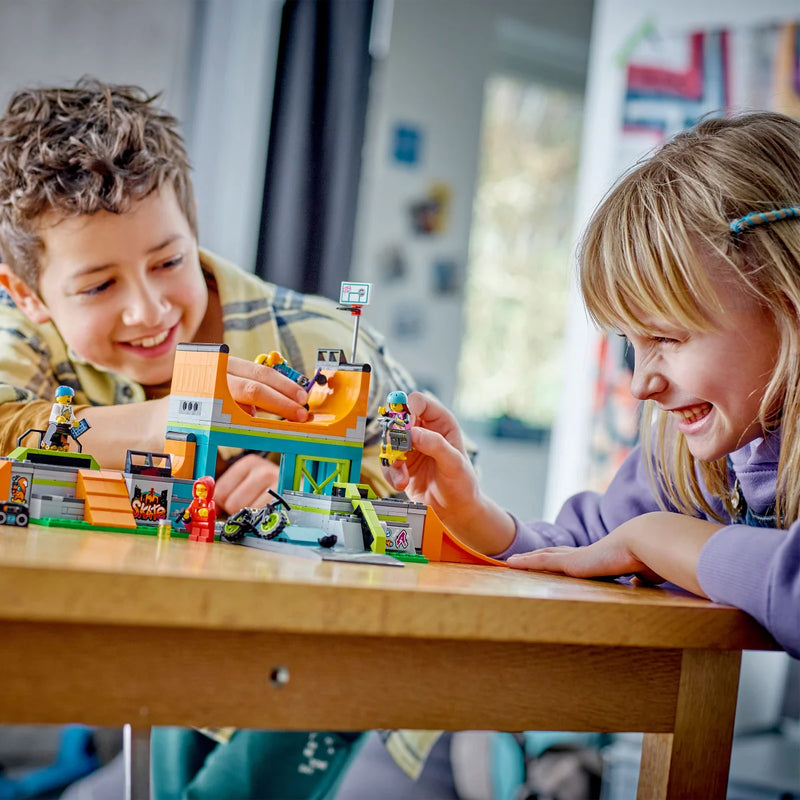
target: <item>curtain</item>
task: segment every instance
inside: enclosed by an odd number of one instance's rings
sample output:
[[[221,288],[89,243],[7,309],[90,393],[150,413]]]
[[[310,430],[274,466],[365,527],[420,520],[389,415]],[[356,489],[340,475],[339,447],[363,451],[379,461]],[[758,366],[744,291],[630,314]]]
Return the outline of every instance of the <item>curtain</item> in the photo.
[[[340,281],[347,279],[351,260],[371,64],[369,45],[373,0],[287,0],[283,8],[257,257],[256,272],[265,279],[296,290],[338,298]]]

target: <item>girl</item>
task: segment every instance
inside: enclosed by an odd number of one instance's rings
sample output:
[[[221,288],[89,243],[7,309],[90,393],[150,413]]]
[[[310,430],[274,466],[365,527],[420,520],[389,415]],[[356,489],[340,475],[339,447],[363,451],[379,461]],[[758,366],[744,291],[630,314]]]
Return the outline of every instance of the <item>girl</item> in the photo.
[[[414,415],[413,450],[406,461],[387,471],[395,487],[433,506],[448,528],[477,550],[507,560],[510,566],[584,577],[635,574],[651,582],[669,581],[714,601],[736,605],[759,620],[792,655],[800,656],[800,219],[800,122],[776,113],[754,112],[727,119],[710,119],[675,137],[651,158],[626,175],[601,204],[590,223],[579,254],[580,286],[589,313],[602,328],[625,336],[636,353],[631,393],[644,402],[641,443],[627,458],[604,494],[585,492],[568,500],[554,523],[520,522],[481,493],[454,416],[433,400],[415,392],[408,401]]]

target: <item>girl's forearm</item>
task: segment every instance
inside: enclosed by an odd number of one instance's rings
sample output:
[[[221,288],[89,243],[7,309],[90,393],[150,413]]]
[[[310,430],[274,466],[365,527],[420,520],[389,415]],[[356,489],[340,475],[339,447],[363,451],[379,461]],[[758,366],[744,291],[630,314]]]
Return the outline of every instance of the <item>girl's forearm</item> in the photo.
[[[513,541],[516,533],[515,525],[511,516],[496,503],[481,493],[475,503],[464,503],[463,508],[470,512],[466,515],[462,513],[454,516],[450,522],[443,520],[453,534],[470,547],[477,551],[490,556],[500,553],[507,549]]]
[[[706,596],[699,584],[697,576],[698,561],[703,547],[710,537],[721,528],[721,524],[668,512],[653,512],[626,523],[630,527],[626,532],[627,544],[632,554],[649,568],[666,580],[701,596]]]

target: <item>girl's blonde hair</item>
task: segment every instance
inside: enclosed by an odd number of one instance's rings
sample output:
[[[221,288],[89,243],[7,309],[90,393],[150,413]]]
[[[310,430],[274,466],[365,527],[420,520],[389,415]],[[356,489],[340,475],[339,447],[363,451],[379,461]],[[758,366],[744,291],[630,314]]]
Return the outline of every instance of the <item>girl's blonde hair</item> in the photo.
[[[758,300],[773,318],[780,339],[778,360],[758,413],[764,432],[781,425],[782,446],[779,460],[776,505],[779,523],[784,527],[800,517],[800,386],[800,220],[792,219],[764,224],[734,235],[729,223],[750,213],[800,205],[800,122],[779,113],[751,112],[733,117],[706,119],[692,129],[677,135],[650,158],[627,173],[605,198],[591,219],[579,251],[580,286],[589,314],[604,330],[623,328],[645,334],[639,315],[660,317],[692,330],[710,330],[710,316],[721,307],[715,286],[721,279],[739,287],[742,294]],[[729,513],[733,514],[726,458],[700,463],[690,454],[684,436],[675,430],[666,414],[647,401],[642,418],[642,442],[655,485],[666,500],[681,511],[696,515],[705,513],[724,521],[709,504],[708,494],[721,498]],[[707,267],[709,253],[722,265],[710,276]]]

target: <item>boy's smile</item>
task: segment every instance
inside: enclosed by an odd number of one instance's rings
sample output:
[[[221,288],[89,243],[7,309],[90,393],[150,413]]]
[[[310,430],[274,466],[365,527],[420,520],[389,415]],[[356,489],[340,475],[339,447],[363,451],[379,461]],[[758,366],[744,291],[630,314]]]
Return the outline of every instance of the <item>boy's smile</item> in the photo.
[[[52,219],[45,216],[39,229],[43,249],[40,261],[39,298],[12,291],[16,302],[33,322],[42,323],[50,318],[73,353],[103,369],[118,372],[144,385],[158,385],[171,380],[176,344],[195,340],[208,306],[208,292],[199,264],[196,239],[177,202],[172,186],[166,185],[131,206],[123,215],[101,211],[93,215]]]

